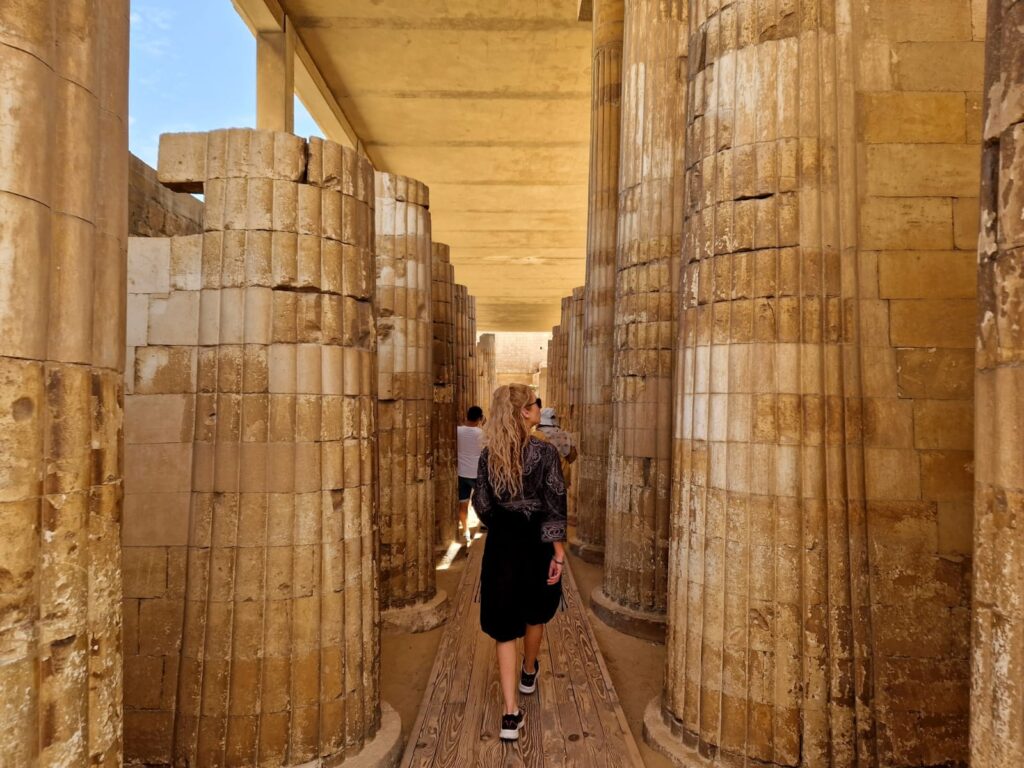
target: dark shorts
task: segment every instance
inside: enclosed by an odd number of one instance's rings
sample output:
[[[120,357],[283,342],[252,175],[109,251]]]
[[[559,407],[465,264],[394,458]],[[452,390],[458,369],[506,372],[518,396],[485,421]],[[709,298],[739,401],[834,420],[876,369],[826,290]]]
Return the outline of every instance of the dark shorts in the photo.
[[[472,492],[475,488],[477,479],[460,476],[458,478],[458,497],[459,501],[464,501],[469,500]]]

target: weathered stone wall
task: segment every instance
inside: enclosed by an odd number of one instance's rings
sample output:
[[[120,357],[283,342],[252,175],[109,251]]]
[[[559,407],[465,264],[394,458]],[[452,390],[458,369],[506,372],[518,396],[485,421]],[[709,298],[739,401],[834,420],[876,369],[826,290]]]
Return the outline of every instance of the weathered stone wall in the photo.
[[[0,403],[0,762],[13,766],[120,766],[122,755],[120,561],[124,283],[127,212],[127,105],[128,1],[117,0],[85,6],[52,0],[3,5],[0,20]]]
[[[979,243],[979,320],[976,383],[977,419],[975,434],[975,512],[971,724],[970,765],[974,768],[1000,768],[1024,764],[1024,693],[1020,671],[1024,668],[1024,527],[1024,337],[1021,330],[1024,325],[1024,221],[1020,218],[1024,207],[1024,62],[1024,3],[998,0],[989,5],[983,136],[984,142],[981,207],[983,227]]]
[[[373,309],[373,170],[366,160],[335,144],[280,133],[235,130],[165,136],[161,142],[160,179],[171,186],[206,192],[203,235],[133,241],[129,341],[135,352],[128,404],[125,531],[126,695],[128,761],[158,764],[295,765],[356,754],[377,733],[381,720],[376,543],[375,340]]]
[[[434,506],[432,434],[433,388],[432,249],[428,189],[422,183],[407,177],[377,172],[376,177],[376,215],[378,394],[380,489],[381,598],[385,621],[405,630],[420,631],[432,628],[444,619],[445,593],[437,593],[434,563]]]
[[[432,353],[434,376],[432,429],[435,532],[435,544],[437,548],[445,548],[457,538],[457,453],[456,428],[459,422],[456,411],[455,395],[456,381],[455,340],[454,269],[450,262],[450,248],[445,244],[434,242],[432,246],[432,312],[433,344]]]
[[[686,1],[633,0],[626,3],[623,61],[622,123],[618,209],[612,407],[603,585],[593,595],[592,604],[599,617],[623,631],[655,639],[663,638],[666,602],[672,443],[671,438],[673,351],[677,339],[676,298],[682,243],[687,24]]]
[[[587,255],[584,300],[583,367],[581,399],[581,434],[579,466],[579,500],[575,537],[570,544],[575,552],[594,560],[603,558],[607,488],[609,435],[611,427],[612,345],[614,326],[615,264],[619,163],[623,28],[623,0],[594,0],[593,5],[593,41],[591,135]]]
[[[666,725],[675,735],[651,738],[684,753],[778,765],[963,766],[966,762],[971,466],[971,351],[974,310],[972,267],[978,173],[977,94],[984,8],[967,0],[914,4],[885,0],[863,5],[831,1],[755,14],[752,3],[701,9],[692,17],[686,154],[687,196],[677,392],[676,439],[670,562],[668,662],[663,719],[647,721],[650,734]]]
[[[163,237],[200,234],[203,228],[203,202],[188,194],[174,192],[159,183],[156,170],[132,154],[129,159],[128,228],[130,236]]]

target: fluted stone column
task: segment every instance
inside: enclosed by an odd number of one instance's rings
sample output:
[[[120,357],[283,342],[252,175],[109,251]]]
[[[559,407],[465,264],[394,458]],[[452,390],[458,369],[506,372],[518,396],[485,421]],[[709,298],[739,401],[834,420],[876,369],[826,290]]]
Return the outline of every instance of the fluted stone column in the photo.
[[[603,559],[607,492],[609,435],[611,429],[612,347],[614,324],[615,264],[619,167],[620,99],[622,78],[623,0],[596,0],[593,4],[593,42],[591,136],[587,256],[584,302],[584,324],[578,505],[575,538],[570,541],[571,550],[588,561],[599,562]]]
[[[473,405],[476,393],[475,378],[470,377],[471,360],[469,347],[470,325],[468,289],[465,285],[454,284],[456,379],[456,423],[462,423],[465,419],[468,408]]]
[[[432,246],[432,287],[433,367],[434,371],[432,432],[434,484],[435,548],[445,550],[457,537],[457,458],[456,429],[458,422],[455,399],[456,380],[455,345],[454,269],[450,262],[450,248],[445,244],[434,242]]]
[[[863,630],[868,623],[863,556],[863,514],[857,424],[852,418],[859,400],[855,330],[843,322],[843,298],[855,296],[847,214],[839,195],[839,173],[848,171],[845,137],[837,136],[837,39],[831,0],[809,7],[803,18],[785,16],[782,8],[752,18],[755,27],[734,26],[709,7],[692,5],[686,160],[687,191],[676,388],[666,680],[662,702],[653,701],[645,719],[647,740],[672,756],[677,765],[853,766],[872,763],[875,746],[868,687],[872,672]],[[849,258],[851,270],[841,271],[841,258]]]
[[[1024,206],[1024,84],[1024,3],[995,0],[989,6],[983,137],[984,141],[979,258],[978,354],[976,360],[975,501],[970,763],[973,768],[1005,768],[1024,764],[1024,547],[1024,339],[1024,223],[1020,217]]]
[[[497,388],[496,353],[496,336],[492,333],[480,334],[476,347],[477,380],[478,384],[476,397],[478,403],[488,416],[493,392]]]
[[[583,339],[583,303],[584,290],[581,285],[572,290],[572,309],[567,337],[568,353],[567,378],[567,400],[565,413],[561,414],[563,429],[569,432],[573,444],[579,451],[580,443],[580,420],[582,381]],[[573,479],[568,488],[568,517],[571,525],[577,525],[577,516],[576,512],[579,487],[579,459],[572,468]]]
[[[380,172],[376,174],[376,233],[378,348],[378,395],[380,487],[381,594],[383,623],[396,629],[416,632],[429,630],[446,620],[449,605],[446,592],[437,590],[434,563],[434,493],[432,477],[431,425],[433,405],[431,236],[428,187],[411,178]]]
[[[594,590],[591,604],[598,617],[620,630],[650,639],[663,640],[665,622],[672,442],[671,438],[673,349],[677,339],[676,298],[682,242],[687,26],[686,1],[626,0],[624,50],[613,369],[613,404],[603,585]]]
[[[559,382],[552,399],[552,404],[557,410],[561,423],[561,428],[566,429],[566,418],[568,410],[569,390],[569,356],[570,352],[569,337],[574,306],[572,294],[561,299],[561,315],[559,327],[559,341],[556,363],[559,369]]]
[[[544,407],[556,407],[563,388],[563,382],[566,372],[562,364],[562,351],[564,347],[564,338],[561,324],[552,327],[547,349],[547,375],[543,399]]]
[[[150,278],[149,291],[134,283],[129,337],[135,346],[129,456],[132,570],[125,575],[134,590],[126,601],[126,615],[133,615],[132,656],[126,665],[141,692],[130,700],[128,740],[133,761],[182,765],[302,765],[320,761],[337,763],[359,754],[373,765],[387,764],[399,745],[400,724],[394,712],[380,701],[376,513],[375,336],[373,310],[373,171],[367,160],[335,144],[264,131],[232,130],[162,136],[159,176],[168,186],[205,192],[204,234],[149,243],[136,251],[132,274]],[[185,460],[169,460],[161,440],[180,441],[183,433],[193,439]],[[184,527],[175,502],[182,463],[189,500]],[[187,550],[182,562],[164,537],[183,529]],[[166,556],[165,572],[147,565]]]
[[[127,165],[128,1],[87,4],[40,0],[31,3],[5,4],[0,13],[0,659],[0,762],[13,766],[120,766],[122,762],[122,634],[120,549],[125,255],[127,232]]]

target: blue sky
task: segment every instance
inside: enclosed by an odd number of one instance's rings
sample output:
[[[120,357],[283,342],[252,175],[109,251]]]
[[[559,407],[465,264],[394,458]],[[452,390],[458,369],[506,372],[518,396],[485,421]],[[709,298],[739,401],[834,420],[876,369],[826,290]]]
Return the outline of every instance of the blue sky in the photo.
[[[129,85],[129,138],[131,151],[151,165],[156,165],[159,134],[164,132],[209,130],[218,128],[255,126],[255,40],[235,11],[230,0],[131,0],[130,80]],[[322,133],[300,103],[296,100],[295,133],[307,136]]]

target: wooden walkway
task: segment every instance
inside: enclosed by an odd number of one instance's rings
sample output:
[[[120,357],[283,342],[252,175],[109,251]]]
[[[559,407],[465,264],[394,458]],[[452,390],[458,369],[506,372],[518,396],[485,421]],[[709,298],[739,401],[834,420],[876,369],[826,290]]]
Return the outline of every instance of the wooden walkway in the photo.
[[[479,629],[479,579],[484,541],[478,540],[470,551],[455,601],[455,609],[445,629],[421,706],[401,763],[404,768],[436,768],[572,766],[582,768],[620,767],[643,768],[643,762],[620,706],[570,570],[563,574],[565,606],[548,625],[540,653],[540,670],[537,693],[519,698],[527,717],[518,742],[502,742],[498,737],[502,707],[493,640]]]

